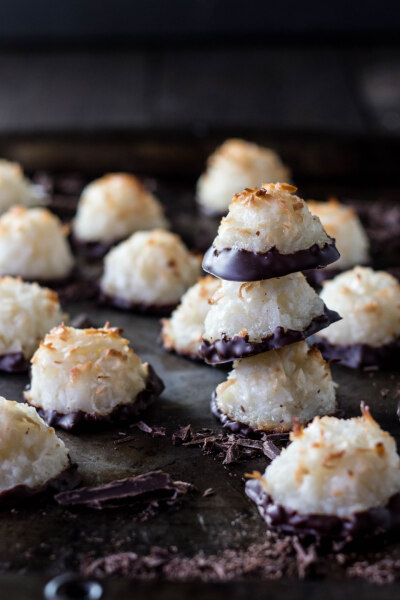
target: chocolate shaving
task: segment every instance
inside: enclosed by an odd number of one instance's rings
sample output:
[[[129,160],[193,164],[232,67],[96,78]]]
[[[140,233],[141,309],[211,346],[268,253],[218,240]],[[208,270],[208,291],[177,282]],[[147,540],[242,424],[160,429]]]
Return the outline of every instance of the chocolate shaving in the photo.
[[[182,426],[172,434],[172,443],[175,445],[180,445],[186,442],[193,440],[195,435],[193,429],[190,424],[186,426]]]
[[[174,445],[181,445],[185,447],[199,447],[204,455],[214,455],[218,458],[226,465],[263,456],[270,458],[271,452],[271,448],[274,448],[274,458],[280,451],[278,447],[272,442],[271,438],[286,444],[288,438],[288,434],[272,434],[260,433],[260,439],[245,438],[242,434],[238,435],[233,433],[215,433],[208,429],[204,429],[196,433],[191,426],[180,427],[173,435],[172,438]]]
[[[154,502],[165,502],[170,504],[175,502],[194,488],[191,484],[185,482],[173,481],[168,474],[159,470],[150,472],[137,476],[114,481],[94,487],[84,487],[71,491],[63,492],[55,496],[55,500],[62,506],[75,507],[84,507],[99,510],[115,508],[123,506],[150,504]]]

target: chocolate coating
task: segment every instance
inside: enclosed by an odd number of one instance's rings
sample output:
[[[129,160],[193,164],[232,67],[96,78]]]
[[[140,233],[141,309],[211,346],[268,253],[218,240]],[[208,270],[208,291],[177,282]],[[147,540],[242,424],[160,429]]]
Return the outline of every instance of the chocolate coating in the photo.
[[[29,371],[30,367],[30,360],[26,359],[22,352],[18,352],[14,353],[5,354],[0,356],[0,371],[12,373],[16,373]]]
[[[264,490],[261,482],[257,479],[253,479],[246,482],[245,490],[248,497],[255,502],[260,513],[269,526],[284,532],[294,534],[307,534],[319,538],[331,538],[350,541],[359,538],[378,535],[400,527],[400,493],[396,494],[390,498],[386,506],[373,508],[365,511],[355,513],[351,518],[342,518],[335,515],[301,514],[296,511],[274,503],[272,499]]]
[[[303,273],[307,280],[307,281],[314,289],[319,290],[321,289],[324,282],[334,278],[337,275],[343,272],[343,270],[331,267],[333,268],[315,269],[307,270]]]
[[[341,319],[338,313],[325,307],[324,313],[314,318],[308,326],[302,331],[291,330],[291,329],[286,330],[282,327],[278,326],[273,333],[267,336],[258,342],[250,341],[248,335],[243,337],[239,336],[235,336],[232,338],[221,338],[211,343],[205,340],[202,342],[200,353],[204,358],[207,363],[212,364],[231,361],[254,355],[291,344],[307,338],[320,330]]]
[[[249,438],[256,439],[260,439],[266,432],[262,430],[257,430],[248,425],[241,422],[232,420],[229,416],[222,412],[218,407],[216,401],[216,393],[215,390],[212,394],[210,407],[212,413],[220,422],[224,428],[238,435]],[[273,431],[284,431],[277,429]]]
[[[274,247],[264,253],[250,251],[243,249],[226,248],[219,250],[211,246],[205,254],[203,261],[203,270],[225,280],[234,281],[256,281],[279,277],[295,272],[322,267],[335,262],[340,256],[333,239],[332,242],[321,247],[317,244],[313,244],[310,248],[300,250],[290,254],[282,254]]]
[[[77,411],[63,414],[53,410],[45,410],[39,407],[34,406],[39,414],[49,426],[58,427],[70,432],[77,433],[90,430],[96,430],[102,427],[112,426],[115,423],[122,421],[129,421],[143,411],[161,394],[165,387],[163,382],[155,372],[153,368],[149,365],[148,379],[145,387],[138,395],[134,402],[124,405],[117,406],[111,413],[104,415],[87,413],[82,411]]]
[[[73,249],[75,253],[80,255],[86,258],[92,260],[96,260],[102,258],[116,245],[123,240],[120,239],[114,240],[109,242],[95,241],[87,241],[82,239],[78,237],[72,233],[69,238]]]
[[[177,306],[179,302],[173,304],[161,305],[137,303],[115,296],[116,297],[110,296],[101,291],[100,292],[98,298],[100,304],[111,306],[120,310],[136,312],[144,314],[159,316],[169,316],[171,313]]]
[[[81,482],[81,478],[77,470],[77,465],[71,463],[69,458],[70,463],[68,467],[61,473],[57,476],[51,479],[41,486],[33,488],[26,485],[18,485],[0,493],[0,508],[5,508],[19,505],[36,496],[49,495],[54,495],[67,490],[73,489]]]
[[[397,362],[400,356],[400,338],[395,339],[393,342],[382,346],[374,347],[367,344],[357,344],[349,345],[331,344],[328,340],[319,337],[315,339],[315,343],[326,360],[337,360],[342,364],[351,368],[358,369],[369,367],[378,367],[387,366]]]

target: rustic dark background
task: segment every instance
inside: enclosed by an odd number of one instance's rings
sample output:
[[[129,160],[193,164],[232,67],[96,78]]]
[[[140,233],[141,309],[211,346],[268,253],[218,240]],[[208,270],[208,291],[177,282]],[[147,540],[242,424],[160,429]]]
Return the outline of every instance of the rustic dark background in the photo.
[[[18,0],[0,3],[0,133],[42,133],[66,131],[128,131],[136,133],[188,135],[196,139],[220,133],[254,135],[267,132],[289,132],[398,135],[400,131],[400,10],[398,2],[363,1],[307,2],[282,1],[176,0],[70,0],[66,2]]]

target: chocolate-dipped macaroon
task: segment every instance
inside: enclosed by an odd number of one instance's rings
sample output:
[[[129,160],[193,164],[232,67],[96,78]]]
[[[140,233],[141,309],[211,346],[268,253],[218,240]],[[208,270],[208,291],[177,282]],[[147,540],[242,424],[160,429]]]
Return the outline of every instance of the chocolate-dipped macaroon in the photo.
[[[318,537],[326,536],[349,541],[354,538],[374,535],[400,526],[400,459],[397,453],[395,440],[372,419],[368,410],[364,408],[362,417],[343,420],[333,417],[316,418],[305,429],[299,428],[290,435],[292,443],[277,456],[267,468],[263,476],[249,481],[246,485],[246,493],[256,503],[260,513],[269,526],[290,533],[314,535]]]
[[[226,380],[217,387],[212,399],[212,411],[227,429],[246,435],[260,434],[264,432],[289,432],[292,428],[294,418],[301,424],[306,424],[316,416],[330,415],[337,409],[335,397],[335,384],[332,380],[329,366],[315,347],[310,348],[304,340],[285,347],[234,362],[233,369]]]
[[[162,320],[162,341],[165,349],[195,360],[202,360],[200,353],[200,349],[204,330],[204,322],[207,314],[211,307],[209,301],[220,285],[221,281],[211,276],[207,276],[202,278],[183,295],[179,305],[172,314],[170,318]]]
[[[49,428],[34,408],[0,397],[0,507],[13,505],[30,497],[46,491],[62,491],[78,484],[78,479],[75,467],[71,465],[68,450],[61,439],[57,437],[53,428]]]
[[[0,371],[17,372],[29,370],[31,357],[37,348],[40,341],[51,328],[67,320],[68,316],[62,312],[57,294],[53,291],[41,287],[35,283],[27,283],[13,277],[0,277]]]
[[[191,254],[182,241],[179,236],[161,229],[157,229],[149,232],[137,232],[109,252],[104,259],[104,271],[101,281],[101,301],[121,309],[158,314],[169,314],[179,302],[181,297],[188,288],[196,282],[201,272],[200,257]]]
[[[369,242],[364,228],[353,207],[339,203],[336,199],[331,199],[326,202],[321,202],[311,201],[307,202],[308,207],[312,214],[318,216],[325,230],[329,236],[335,239],[336,246],[340,254],[340,258],[333,264],[323,269],[313,271],[306,274],[317,285],[343,271],[357,265],[363,265],[369,263]]]
[[[129,346],[129,342],[121,336],[121,329],[111,327],[107,324],[104,328],[94,329],[76,329],[71,327],[61,326],[54,329],[46,336],[33,356],[30,389],[25,392],[25,398],[35,408],[48,424],[75,431],[103,424],[135,418],[139,412],[145,409],[165,389],[162,382],[148,363],[143,363]]]
[[[18,205],[22,205],[28,207],[39,206],[44,204],[48,199],[46,194],[42,186],[33,184],[30,180],[25,177],[20,164],[6,160],[0,158],[0,215],[13,206]]]
[[[197,201],[200,208],[206,214],[220,216],[227,213],[233,195],[245,188],[252,188],[260,185],[264,181],[287,181],[290,177],[289,169],[283,164],[277,153],[270,149],[239,139],[228,139],[208,158],[206,170],[199,179],[197,185]]]
[[[296,187],[283,183],[265,184],[260,188],[246,189],[234,197],[227,216],[222,219],[217,236],[204,257],[203,266],[204,270],[225,280],[242,281],[254,281],[278,277],[307,269],[323,267],[337,260],[339,256],[334,240],[327,235],[318,217],[312,215],[303,199],[294,195]]]
[[[397,361],[400,355],[400,283],[391,275],[383,271],[376,271],[366,267],[357,267],[347,271],[326,282],[321,293],[322,300],[335,310],[339,311],[342,317],[341,321],[332,325],[315,337],[324,357],[328,359],[339,359],[341,363],[353,368],[359,368],[371,366],[381,366]]]
[[[45,208],[36,208],[28,209],[21,206],[17,206],[12,208],[0,217],[0,275],[20,276],[24,279],[50,285],[63,283],[71,276],[74,265],[74,260],[66,239],[67,233],[58,218]]]
[[[210,301],[212,305],[205,319],[203,342],[201,348],[201,354],[206,361],[211,364],[230,361],[278,348],[304,339],[340,318],[337,313],[326,308],[323,302],[309,285],[302,273],[295,273],[284,277],[255,282],[244,283],[223,281]]]
[[[113,246],[137,231],[166,227],[167,223],[161,205],[155,196],[149,192],[135,176],[125,173],[112,173],[94,181],[84,188],[79,201],[76,216],[72,225],[72,239],[75,247],[86,255],[95,258],[102,257]]]

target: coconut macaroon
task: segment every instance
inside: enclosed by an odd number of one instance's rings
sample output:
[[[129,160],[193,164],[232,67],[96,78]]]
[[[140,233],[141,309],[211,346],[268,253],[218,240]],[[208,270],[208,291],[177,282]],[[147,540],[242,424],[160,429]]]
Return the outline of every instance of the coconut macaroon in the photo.
[[[77,212],[72,228],[74,241],[76,245],[99,256],[104,255],[109,248],[139,230],[148,230],[168,226],[161,205],[154,195],[149,192],[135,176],[124,173],[115,173],[106,175],[94,181],[83,189],[79,202]]]
[[[199,179],[197,185],[197,203],[204,213],[215,215],[221,215],[226,214],[233,195],[243,189],[261,185],[262,181],[287,181],[290,177],[290,173],[279,157],[274,151],[240,139],[228,139],[208,158],[206,170]]]
[[[129,346],[129,342],[121,336],[122,330],[107,325],[103,328],[77,329],[63,325],[53,329],[44,339],[32,358],[31,387],[25,394],[26,400],[37,409],[39,413],[49,425],[55,425],[68,430],[77,430],[89,425],[131,419],[148,406],[162,391],[164,387],[162,382],[148,363],[143,363]]]
[[[37,348],[40,341],[50,329],[68,319],[68,315],[63,313],[56,293],[35,283],[26,283],[19,279],[3,276],[0,280],[0,370],[12,372],[27,371],[30,366],[30,359]]]
[[[170,318],[162,320],[162,337],[163,345],[165,349],[195,360],[202,360],[200,354],[200,350],[204,328],[204,322],[207,314],[211,307],[209,301],[220,285],[220,280],[210,276],[203,277],[183,295],[180,304],[172,314]]]
[[[0,505],[10,504],[47,490],[61,491],[75,486],[78,482],[75,467],[71,465],[68,451],[62,440],[57,437],[53,428],[49,428],[34,408],[0,397]]]
[[[313,534],[344,538],[374,534],[400,525],[400,459],[397,453],[395,440],[372,419],[367,408],[363,408],[363,416],[346,420],[333,417],[316,418],[305,429],[299,428],[290,435],[292,443],[277,456],[267,468],[263,476],[247,482],[246,493],[256,503],[261,514],[269,525],[288,532]]]
[[[200,257],[192,255],[178,236],[162,229],[158,229],[148,232],[137,232],[109,252],[104,259],[104,270],[101,282],[101,297],[102,301],[122,309],[161,314],[168,314],[179,302],[182,295],[190,286],[194,284],[200,275]]]
[[[0,159],[0,214],[3,213],[13,206],[18,205],[22,205],[29,207],[42,205],[46,202],[47,197],[42,187],[34,184],[25,177],[20,164]]]
[[[340,253],[340,257],[332,267],[336,270],[344,270],[357,265],[367,264],[369,257],[369,242],[365,231],[355,211],[352,207],[339,203],[336,199],[331,199],[326,202],[321,202],[311,201],[307,202],[308,207],[312,214],[318,216],[325,230],[329,236],[335,239],[337,249]],[[324,271],[320,272],[323,276]]]
[[[211,406],[214,414],[225,427],[236,433],[242,433],[246,435],[267,432],[286,432],[292,429],[294,418],[301,424],[307,423],[316,416],[332,414],[336,410],[335,391],[335,384],[332,380],[329,366],[315,347],[310,348],[304,340],[279,349],[236,361],[226,381],[220,384],[213,395]]]
[[[217,235],[210,249],[206,252],[203,263],[204,270],[225,280],[244,281],[253,281],[272,278],[307,269],[323,267],[337,260],[339,256],[333,239],[327,235],[318,217],[312,215],[304,201],[294,194],[296,187],[283,183],[265,184],[260,188],[246,189],[241,193],[236,195],[230,205],[228,215],[222,219]]]
[[[383,271],[376,271],[366,267],[357,267],[347,271],[326,282],[321,293],[322,300],[342,315],[342,321],[332,325],[317,336],[318,344],[325,358],[336,358],[349,367],[379,366],[399,358],[400,348],[400,283],[391,275]]]
[[[20,276],[27,280],[37,280],[41,282],[61,282],[70,276],[74,265],[74,261],[66,239],[67,233],[58,218],[45,208],[35,208],[29,209],[20,206],[12,208],[0,217],[0,275]]]
[[[201,348],[201,354],[208,363],[226,362],[278,348],[304,339],[340,318],[337,313],[326,308],[323,302],[309,285],[302,273],[295,273],[281,278],[245,283],[224,281],[210,300],[212,305],[205,319],[203,341]]]

